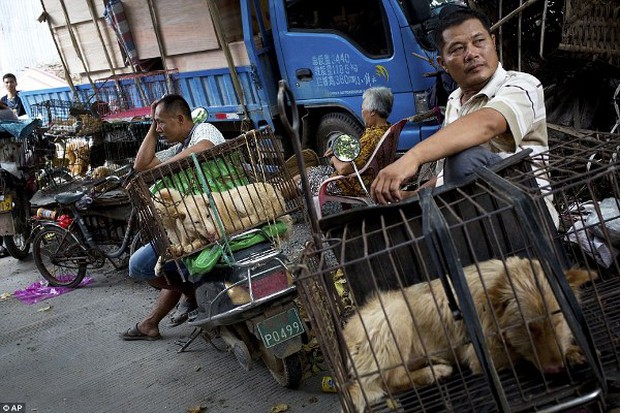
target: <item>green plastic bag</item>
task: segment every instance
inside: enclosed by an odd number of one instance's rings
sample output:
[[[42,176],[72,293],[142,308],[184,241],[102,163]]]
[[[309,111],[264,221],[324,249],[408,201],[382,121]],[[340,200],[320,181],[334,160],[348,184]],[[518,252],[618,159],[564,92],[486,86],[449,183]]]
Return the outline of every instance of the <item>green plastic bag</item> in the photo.
[[[184,258],[183,261],[189,272],[189,277],[190,281],[194,282],[198,281],[201,277],[213,269],[218,262],[226,263],[223,257],[223,247],[220,245],[215,245],[189,257]],[[230,250],[233,252],[248,248],[261,242],[283,235],[288,229],[287,225],[279,221],[273,224],[266,225],[261,228],[262,231],[245,235],[230,242]]]
[[[243,171],[240,154],[237,153],[227,159],[219,158],[206,161],[201,164],[201,169],[210,191],[215,192],[220,192],[228,190],[241,185],[248,185],[249,181]],[[199,194],[204,192],[198,175],[192,168],[188,168],[172,175],[159,180],[151,186],[150,190],[153,195],[160,190],[166,188],[173,188],[184,194]]]

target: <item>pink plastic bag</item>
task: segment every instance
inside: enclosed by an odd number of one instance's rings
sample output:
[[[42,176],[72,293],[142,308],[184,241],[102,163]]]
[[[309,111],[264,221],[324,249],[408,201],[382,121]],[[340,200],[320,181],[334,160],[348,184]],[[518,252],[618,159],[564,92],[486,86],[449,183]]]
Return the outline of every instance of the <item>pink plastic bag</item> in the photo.
[[[39,281],[33,283],[24,289],[15,291],[13,296],[25,304],[33,304],[47,299],[52,298],[71,291],[75,288],[63,287],[57,287],[49,286],[47,281]],[[81,287],[88,284],[92,281],[92,277],[85,277],[79,285]]]

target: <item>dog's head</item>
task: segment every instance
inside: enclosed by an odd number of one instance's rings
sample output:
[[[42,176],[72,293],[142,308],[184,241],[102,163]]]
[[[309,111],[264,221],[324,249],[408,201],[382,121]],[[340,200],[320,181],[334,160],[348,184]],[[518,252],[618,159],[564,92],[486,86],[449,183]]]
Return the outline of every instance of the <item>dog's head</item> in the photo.
[[[182,213],[179,207],[182,206],[183,201],[181,193],[177,190],[172,188],[164,188],[159,190],[154,194],[153,199],[155,210],[161,217],[166,217],[175,219],[180,217]]]
[[[573,340],[573,335],[538,261],[519,258],[511,258],[506,262],[508,273],[498,278],[496,283],[489,288],[489,297],[505,339],[513,352],[534,364],[543,373],[557,373],[563,369],[566,352]],[[572,269],[565,272],[568,283],[577,296],[582,285],[597,278],[597,274],[586,270]]]

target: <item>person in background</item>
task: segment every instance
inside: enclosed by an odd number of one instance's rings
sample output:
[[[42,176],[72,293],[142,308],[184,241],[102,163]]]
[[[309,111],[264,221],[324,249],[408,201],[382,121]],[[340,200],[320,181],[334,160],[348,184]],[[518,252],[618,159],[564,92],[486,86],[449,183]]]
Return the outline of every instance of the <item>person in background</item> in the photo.
[[[22,116],[27,114],[24,106],[19,95],[19,92],[16,90],[17,86],[17,80],[15,75],[11,73],[6,73],[3,77],[4,85],[8,93],[0,99],[0,101],[6,105],[10,109],[14,112],[17,117]]]
[[[360,144],[360,154],[354,161],[357,167],[361,168],[367,162],[390,125],[387,120],[392,110],[394,97],[390,89],[385,87],[373,87],[368,89],[363,93],[362,108],[362,115],[365,125],[365,130],[359,138]],[[307,168],[307,174],[311,193],[316,196],[323,181],[331,176],[346,175],[353,172],[353,168],[350,162],[342,162],[333,155],[333,151],[330,147],[323,156],[329,158],[329,165],[320,165]],[[354,196],[361,196],[366,195],[357,179],[335,181],[328,185],[328,192],[333,193]],[[363,182],[368,188],[375,178],[374,171],[368,171],[361,175]],[[286,162],[290,163],[294,161],[294,156]],[[300,177],[298,175],[293,178],[298,182]]]
[[[490,32],[490,21],[483,13],[462,6],[448,5],[442,9],[434,36],[435,44],[439,54],[437,61],[459,86],[448,98],[443,128],[413,147],[395,162],[380,171],[371,188],[371,195],[380,203],[390,203],[399,201],[408,196],[400,187],[416,174],[423,164],[444,159],[442,171],[427,186],[444,183],[453,183],[463,180],[478,167],[491,165],[525,148],[533,149],[533,155],[548,150],[548,143],[543,88],[541,82],[533,76],[520,72],[504,70],[498,59],[494,36]]]
[[[137,153],[134,163],[134,170],[141,171],[153,168],[163,163],[175,161],[210,148],[224,142],[224,137],[216,127],[208,123],[193,124],[189,105],[181,95],[169,94],[151,104],[151,114],[153,122]],[[175,306],[180,305],[169,326],[174,326],[186,321],[190,310],[196,307],[193,284],[184,281],[186,274],[180,274],[174,261],[163,266],[164,276],[157,276],[155,269],[158,257],[150,242],[132,254],[129,261],[129,276],[136,280],[146,281],[152,286],[160,290],[153,308],[148,316],[121,334],[122,340],[160,340],[159,324]],[[160,133],[170,143],[174,145],[167,149],[155,152]],[[182,295],[185,300],[180,302]]]

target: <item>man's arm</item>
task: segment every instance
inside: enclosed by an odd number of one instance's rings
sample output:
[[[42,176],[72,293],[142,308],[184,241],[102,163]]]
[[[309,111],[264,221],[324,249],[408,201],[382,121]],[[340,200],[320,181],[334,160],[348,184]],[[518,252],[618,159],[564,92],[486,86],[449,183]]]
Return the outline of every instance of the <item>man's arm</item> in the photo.
[[[428,138],[422,141],[413,147],[398,160],[380,171],[371,188],[371,195],[380,203],[396,202],[401,199],[400,186],[408,179],[414,176],[422,164],[451,156],[464,150],[487,142],[496,136],[507,131],[508,127],[506,120],[501,113],[493,109],[483,108],[459,119],[444,127]]]
[[[162,163],[155,156],[158,139],[158,134],[156,131],[156,123],[154,120],[139,148],[134,161],[134,171],[142,171],[150,169]]]
[[[188,156],[192,153],[197,153],[213,147],[215,145],[211,141],[207,140],[201,140],[195,144],[188,147],[169,159],[163,162],[159,163],[164,164],[184,158]]]

